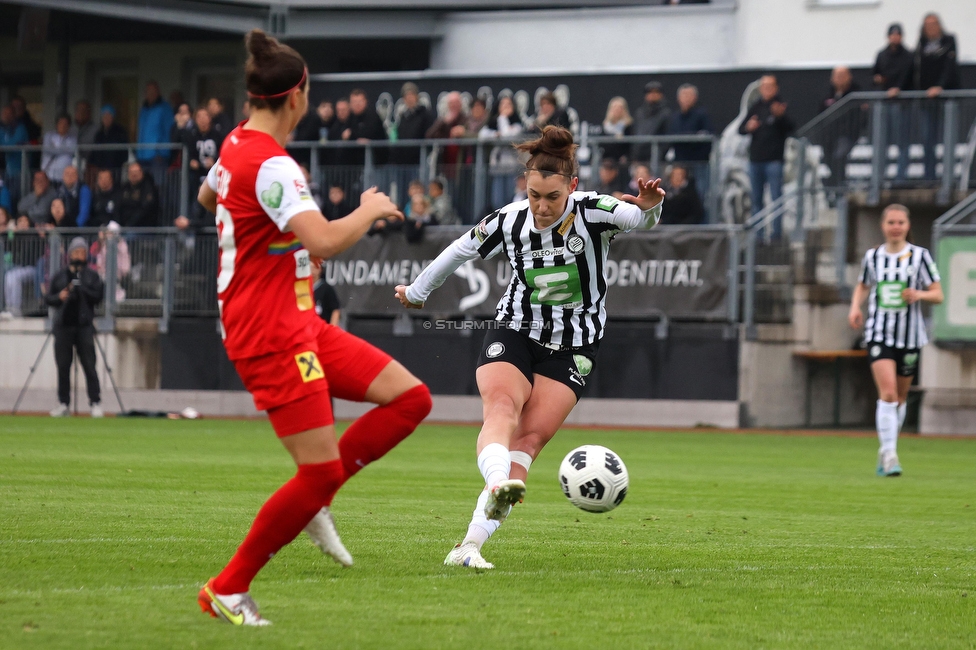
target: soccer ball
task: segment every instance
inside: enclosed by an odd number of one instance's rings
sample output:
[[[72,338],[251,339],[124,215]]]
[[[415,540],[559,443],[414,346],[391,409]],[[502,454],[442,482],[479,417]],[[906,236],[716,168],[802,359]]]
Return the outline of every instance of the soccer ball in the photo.
[[[618,506],[626,497],[629,480],[627,469],[618,455],[603,446],[593,445],[585,445],[572,450],[563,460],[559,469],[559,480],[562,491],[572,504],[585,511],[597,513],[608,512]]]

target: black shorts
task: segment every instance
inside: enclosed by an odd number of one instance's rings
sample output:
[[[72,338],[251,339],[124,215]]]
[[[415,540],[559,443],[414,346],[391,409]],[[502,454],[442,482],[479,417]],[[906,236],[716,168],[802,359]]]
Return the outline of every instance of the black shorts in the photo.
[[[579,400],[595,362],[598,344],[589,345],[578,348],[567,348],[559,350],[550,349],[531,339],[526,333],[503,327],[487,331],[478,362],[478,367],[495,362],[507,362],[517,367],[532,385],[534,382],[533,375],[538,374],[562,383],[572,389]]]
[[[912,377],[918,372],[919,348],[898,348],[890,347],[879,343],[871,342],[867,344],[868,353],[871,363],[883,359],[890,359],[895,361],[897,375],[904,377]]]

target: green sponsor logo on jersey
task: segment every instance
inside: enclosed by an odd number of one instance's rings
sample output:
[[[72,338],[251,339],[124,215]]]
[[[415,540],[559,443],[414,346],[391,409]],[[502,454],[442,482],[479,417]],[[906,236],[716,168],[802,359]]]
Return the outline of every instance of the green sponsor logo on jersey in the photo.
[[[581,283],[577,265],[566,265],[548,268],[528,269],[524,271],[527,284],[532,291],[530,301],[535,304],[543,304],[553,306],[562,306],[582,302],[582,296]]]
[[[274,181],[269,188],[261,192],[261,200],[264,204],[273,209],[276,209],[280,207],[283,196],[283,187],[281,183],[277,181]]]
[[[612,212],[615,207],[619,202],[617,199],[611,196],[602,196],[596,204],[596,208],[609,212]]]
[[[877,288],[877,296],[878,306],[880,309],[893,310],[902,309],[907,306],[902,296],[902,292],[907,288],[906,282],[896,281],[883,281],[878,283]]]
[[[584,377],[588,375],[591,371],[594,363],[585,355],[572,355],[578,371]]]

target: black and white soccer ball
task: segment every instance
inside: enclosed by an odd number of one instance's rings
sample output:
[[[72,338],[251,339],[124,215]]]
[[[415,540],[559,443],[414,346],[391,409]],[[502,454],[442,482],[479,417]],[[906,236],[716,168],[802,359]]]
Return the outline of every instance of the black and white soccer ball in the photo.
[[[618,455],[606,447],[595,445],[585,445],[572,450],[563,460],[559,469],[559,480],[562,491],[572,504],[584,511],[598,513],[611,511],[623,501],[627,493],[629,478],[626,467]]]

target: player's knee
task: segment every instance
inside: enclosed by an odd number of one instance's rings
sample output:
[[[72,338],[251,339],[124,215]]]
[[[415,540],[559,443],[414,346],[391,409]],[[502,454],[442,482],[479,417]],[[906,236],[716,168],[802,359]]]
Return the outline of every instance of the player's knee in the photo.
[[[487,402],[485,410],[485,420],[491,420],[498,423],[505,422],[511,425],[513,430],[517,424],[519,416],[519,409],[515,401],[511,396],[504,394],[499,394],[491,397]]]
[[[893,389],[887,389],[879,391],[879,400],[890,403],[898,401],[897,391]]]
[[[428,416],[432,408],[432,400],[429,388],[422,383],[401,394],[396,400],[403,415],[414,422],[418,423]]]

